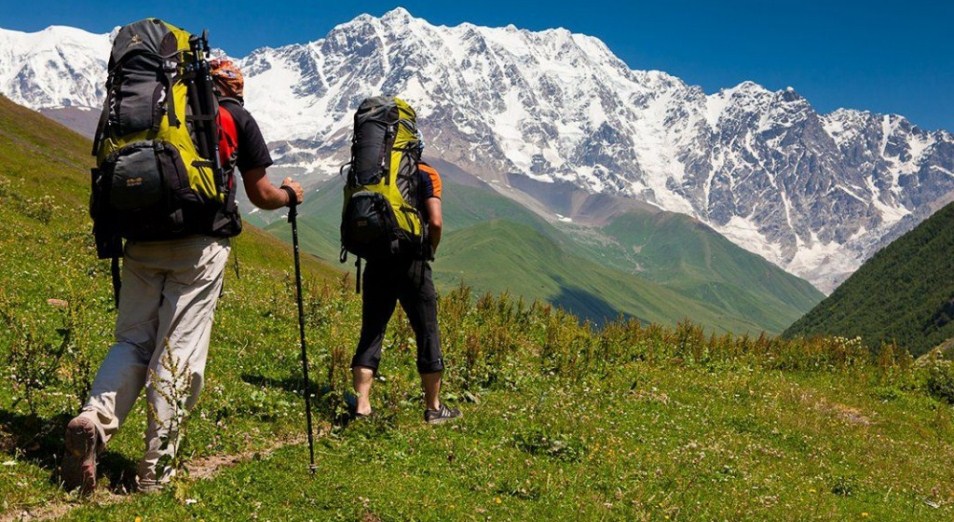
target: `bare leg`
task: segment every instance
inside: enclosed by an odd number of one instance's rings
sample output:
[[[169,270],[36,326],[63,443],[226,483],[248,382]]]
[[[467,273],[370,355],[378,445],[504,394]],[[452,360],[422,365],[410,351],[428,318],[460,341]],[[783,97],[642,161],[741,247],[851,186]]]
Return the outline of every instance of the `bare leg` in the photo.
[[[438,372],[426,373],[421,373],[421,377],[425,395],[425,405],[427,409],[436,410],[440,409],[440,392],[442,371],[436,371]]]
[[[353,379],[353,386],[357,396],[357,400],[356,413],[360,415],[366,415],[371,413],[370,396],[370,391],[373,379],[374,372],[369,368],[358,366],[352,367]]]

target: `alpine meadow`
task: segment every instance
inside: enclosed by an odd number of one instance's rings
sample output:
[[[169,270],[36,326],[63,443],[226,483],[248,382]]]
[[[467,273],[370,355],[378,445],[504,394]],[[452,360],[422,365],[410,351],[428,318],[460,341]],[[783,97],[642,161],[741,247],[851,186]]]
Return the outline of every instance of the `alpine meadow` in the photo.
[[[110,36],[62,26],[33,33],[0,30],[0,222],[0,520],[287,520],[291,521],[508,520],[919,520],[954,521],[954,202],[954,134],[920,129],[902,116],[842,109],[822,114],[793,88],[772,91],[750,81],[710,94],[662,71],[633,71],[599,39],[567,31],[434,25],[398,7],[379,17],[361,15],[312,42],[257,49],[233,61],[245,74],[247,100],[275,161],[264,181],[288,177],[306,188],[301,205],[287,189],[289,208],[259,213],[254,190],[235,184],[245,229],[231,241],[200,397],[190,413],[175,417],[171,481],[151,493],[136,489],[144,433],[157,412],[142,396],[96,458],[96,489],[68,491],[64,477],[65,431],[90,396],[97,370],[119,334],[109,259],[99,259],[91,219],[92,128],[102,109]],[[359,414],[352,364],[368,305],[357,291],[354,257],[343,263],[342,222],[357,188],[347,168],[356,108],[369,96],[402,96],[401,115],[417,111],[421,132],[402,131],[439,175],[442,241],[432,264],[443,369],[440,399],[461,415],[430,425],[418,336],[401,306],[390,319],[370,397],[373,414]],[[186,405],[193,383],[168,360],[161,392],[169,404]],[[206,117],[207,130],[219,132],[220,120]],[[309,378],[302,376],[306,343]]]

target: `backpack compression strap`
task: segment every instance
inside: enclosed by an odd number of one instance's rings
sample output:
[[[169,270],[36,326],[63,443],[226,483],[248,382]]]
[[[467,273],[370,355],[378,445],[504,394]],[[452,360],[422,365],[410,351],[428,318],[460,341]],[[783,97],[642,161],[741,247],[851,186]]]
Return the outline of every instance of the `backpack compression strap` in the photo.
[[[101,112],[99,120],[94,135],[91,155],[96,156],[98,155],[103,133],[108,122],[109,109],[112,97],[112,85],[113,77],[111,73],[107,80],[106,94],[104,102],[104,107]]]
[[[111,260],[111,269],[112,281],[114,296],[114,304],[118,310],[120,297],[121,283],[121,277],[120,272],[119,257],[114,256]]]

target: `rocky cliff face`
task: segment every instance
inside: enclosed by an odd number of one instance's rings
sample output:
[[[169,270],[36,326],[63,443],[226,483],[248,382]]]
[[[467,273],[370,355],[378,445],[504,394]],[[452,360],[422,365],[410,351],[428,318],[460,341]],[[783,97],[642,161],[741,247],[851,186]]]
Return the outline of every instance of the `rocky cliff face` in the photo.
[[[820,115],[793,89],[773,92],[749,81],[711,95],[663,72],[631,70],[597,39],[559,29],[538,32],[464,24],[454,27],[434,26],[398,8],[379,18],[364,15],[338,26],[322,39],[305,44],[259,49],[240,60],[247,76],[247,103],[273,145],[278,162],[318,175],[332,174],[346,157],[353,111],[363,97],[381,93],[400,95],[417,107],[429,152],[490,180],[503,183],[514,173],[542,181],[568,181],[591,192],[615,194],[644,200],[663,209],[693,215],[737,243],[829,291],[882,245],[925,218],[954,191],[954,137],[946,131],[922,131],[901,117],[846,110]],[[100,93],[88,78],[102,75],[108,42],[81,49],[59,50],[63,59],[55,78],[31,58],[31,71],[22,70],[9,82],[10,54],[0,59],[4,93],[29,106],[94,104]]]

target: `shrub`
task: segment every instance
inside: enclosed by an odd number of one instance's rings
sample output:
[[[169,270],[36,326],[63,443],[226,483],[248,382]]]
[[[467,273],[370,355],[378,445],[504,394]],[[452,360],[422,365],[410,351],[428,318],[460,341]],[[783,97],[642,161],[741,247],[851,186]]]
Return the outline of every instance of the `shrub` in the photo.
[[[949,404],[954,404],[954,366],[946,362],[937,361],[934,365],[929,368],[926,383],[927,392],[932,396]]]

